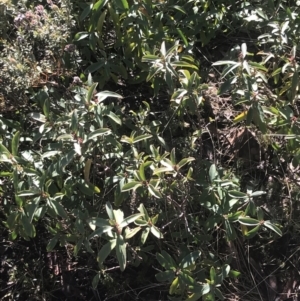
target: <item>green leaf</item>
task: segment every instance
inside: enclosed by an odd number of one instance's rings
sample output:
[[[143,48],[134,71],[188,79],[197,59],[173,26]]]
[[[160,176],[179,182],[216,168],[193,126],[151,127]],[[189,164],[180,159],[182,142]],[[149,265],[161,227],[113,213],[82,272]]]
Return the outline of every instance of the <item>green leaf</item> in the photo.
[[[44,102],[43,107],[43,112],[47,119],[49,118],[50,112],[50,105],[49,98],[47,97]]]
[[[96,94],[96,95],[98,98],[98,102],[100,103],[104,100],[109,97],[121,99],[124,98],[121,95],[114,92],[108,91],[103,91]]]
[[[2,154],[7,156],[8,158],[10,155],[10,153],[6,147],[1,143],[0,144],[0,152],[1,156]]]
[[[139,172],[140,176],[142,181],[146,181],[145,170],[145,163],[143,163],[140,165]]]
[[[262,221],[264,218],[264,213],[261,207],[257,207],[257,217],[259,221]]]
[[[214,181],[218,176],[218,172],[215,164],[212,164],[210,167],[209,171],[209,175],[211,183],[215,182]]]
[[[159,239],[163,239],[163,235],[160,231],[156,226],[152,225],[150,228],[151,233],[156,237]]]
[[[144,141],[148,139],[152,138],[152,135],[148,134],[144,134],[133,138],[133,144],[138,143],[136,142]]]
[[[133,222],[140,217],[144,215],[141,213],[137,213],[125,218],[119,225],[119,227],[123,228],[124,227],[128,226],[129,224]]]
[[[129,7],[127,0],[114,0],[115,3],[117,7],[118,7],[124,10],[127,10]]]
[[[95,138],[99,136],[107,134],[111,132],[112,131],[108,128],[102,128],[98,129],[89,134],[88,133],[87,140],[87,141]]]
[[[154,169],[153,174],[154,175],[156,175],[162,173],[174,171],[173,167],[162,167]]]
[[[78,254],[78,252],[79,252],[81,248],[83,243],[84,237],[80,237],[74,248],[73,253],[76,258]]]
[[[230,190],[232,191],[228,191],[228,195],[231,197],[236,198],[241,198],[246,199],[244,198],[249,198],[249,195],[245,193],[238,191]]]
[[[137,228],[129,229],[127,228],[125,232],[125,240],[127,240],[131,238],[143,228],[139,227],[135,227]]]
[[[251,197],[255,197],[260,196],[266,194],[266,192],[264,191],[256,191],[252,193],[251,196]]]
[[[108,202],[110,201],[106,202],[106,211],[110,220],[114,220],[114,215],[112,206],[110,202]]]
[[[236,278],[240,276],[241,274],[241,272],[234,270],[230,270],[229,275],[229,277]]]
[[[201,251],[195,251],[191,253],[184,257],[181,261],[179,265],[179,267],[183,269],[187,268],[195,263],[196,260],[200,257],[201,253]]]
[[[260,224],[260,221],[257,220],[249,217],[246,217],[240,216],[238,220],[241,224],[248,226],[256,226]]]
[[[183,33],[179,28],[176,28],[177,32],[183,41],[185,46],[187,47],[188,46],[188,42],[187,39]]]
[[[92,10],[93,5],[92,3],[88,5],[84,8],[84,9],[80,15],[79,20],[82,21],[89,15]]]
[[[12,152],[13,156],[17,156],[18,154],[19,143],[20,137],[20,133],[18,130],[14,135],[12,141]]]
[[[174,279],[175,275],[174,271],[170,270],[166,270],[168,271],[161,272],[155,275],[156,279],[160,282],[164,282],[166,281],[170,282]]]
[[[174,294],[179,284],[179,280],[177,276],[173,281],[169,289],[169,293],[170,295]]]
[[[271,223],[272,222],[268,220],[266,221],[265,221],[263,225],[268,228],[270,229],[280,236],[282,236],[282,232],[279,227],[278,228],[275,224]]]
[[[93,7],[93,11],[99,11],[105,6],[108,1],[109,0],[100,0],[96,2]]]
[[[21,223],[27,236],[31,237],[35,237],[36,233],[35,227],[34,226],[29,219],[25,214],[24,212],[21,217]]]
[[[98,253],[97,257],[97,261],[102,264],[109,255],[114,248],[115,248],[117,241],[118,240],[114,239],[108,242],[102,247]]]
[[[141,235],[141,245],[144,245],[147,239],[150,232],[150,227],[146,227],[143,231]]]
[[[98,286],[101,275],[99,274],[101,273],[97,273],[93,278],[92,282],[92,286],[94,290],[96,290]]]
[[[118,235],[117,237],[116,252],[117,258],[120,266],[120,270],[123,271],[125,270],[127,261],[126,263],[127,258],[126,253],[126,243],[122,235]]]
[[[212,266],[210,269],[210,279],[212,284],[217,284],[215,283],[216,279],[216,272],[214,267]]]
[[[36,120],[40,122],[45,123],[47,120],[45,116],[46,115],[44,115],[40,113],[35,112],[33,113],[28,114],[28,116],[35,120]]]
[[[187,157],[189,158],[185,158],[180,161],[177,166],[178,166],[178,169],[180,169],[185,165],[190,162],[194,161],[196,159],[192,157]]]
[[[91,229],[94,230],[96,229],[96,225],[98,227],[111,227],[111,225],[107,219],[99,218],[89,218],[91,219],[87,219],[89,220],[87,221]],[[112,221],[114,218],[113,216]]]
[[[137,189],[137,188],[142,186],[142,183],[137,181],[132,181],[128,183],[126,183],[122,188],[123,193],[125,191],[133,190]]]
[[[80,32],[76,33],[76,34],[74,38],[74,41],[79,41],[84,39],[89,36],[89,33],[87,32]]]
[[[148,190],[150,193],[150,194],[159,199],[163,198],[162,197],[162,194],[160,193],[158,189],[156,189],[153,185],[149,184],[148,185]]]
[[[56,245],[58,241],[57,237],[53,237],[48,243],[46,248],[47,252],[49,252],[53,250]]]
[[[182,272],[179,275],[179,280],[186,285],[191,286],[196,284],[194,283],[196,283],[194,279],[186,273]]]
[[[247,230],[244,234],[244,236],[248,239],[250,239],[254,237],[260,229],[261,227],[261,225],[258,225],[249,231]],[[246,227],[245,225],[244,227]]]
[[[116,123],[120,125],[122,125],[122,122],[120,118],[115,114],[111,111],[110,112],[107,116]]]
[[[147,223],[149,220],[149,216],[147,211],[144,205],[142,204],[144,203],[141,203],[138,208],[138,211],[144,215],[144,217],[143,217]]]
[[[65,210],[61,204],[57,201],[49,200],[49,204],[52,209],[53,209],[55,213],[63,218],[68,219],[68,216]]]

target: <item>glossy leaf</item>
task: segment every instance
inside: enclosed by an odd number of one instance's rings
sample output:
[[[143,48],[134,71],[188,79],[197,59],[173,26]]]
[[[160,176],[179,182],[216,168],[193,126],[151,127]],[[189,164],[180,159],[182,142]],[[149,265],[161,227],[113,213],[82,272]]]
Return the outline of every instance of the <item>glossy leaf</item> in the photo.
[[[282,232],[279,227],[278,228],[275,224],[271,223],[272,222],[268,220],[264,222],[264,226],[270,229],[280,236],[282,236]]]
[[[103,128],[96,130],[89,134],[88,133],[87,140],[87,141],[95,138],[99,136],[107,134],[111,132],[112,131],[108,128]]]
[[[18,130],[14,135],[12,141],[12,154],[13,156],[17,156],[18,155],[18,151],[20,138],[20,133]]]
[[[179,267],[183,269],[187,268],[195,263],[196,260],[200,257],[201,253],[201,251],[195,251],[191,253],[184,257],[181,261],[179,265]]]
[[[260,224],[261,223],[257,220],[249,217],[246,217],[240,216],[239,219],[238,219],[241,224],[248,226],[256,226]]]
[[[119,225],[121,228],[128,226],[128,225],[133,222],[140,217],[144,215],[141,213],[137,213],[125,218]]]

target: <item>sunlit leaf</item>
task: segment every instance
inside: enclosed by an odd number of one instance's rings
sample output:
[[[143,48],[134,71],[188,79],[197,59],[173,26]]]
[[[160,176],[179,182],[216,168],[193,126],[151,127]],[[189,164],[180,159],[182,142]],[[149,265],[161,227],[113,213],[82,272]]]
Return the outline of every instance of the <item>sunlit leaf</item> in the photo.
[[[268,220],[266,221],[265,221],[263,225],[268,228],[270,229],[280,236],[282,236],[282,232],[279,227],[278,227],[270,221]]]
[[[127,255],[126,254],[126,243],[122,235],[118,235],[117,237],[116,244],[116,253],[118,261],[120,266],[120,270],[123,271],[125,270],[126,266]]]

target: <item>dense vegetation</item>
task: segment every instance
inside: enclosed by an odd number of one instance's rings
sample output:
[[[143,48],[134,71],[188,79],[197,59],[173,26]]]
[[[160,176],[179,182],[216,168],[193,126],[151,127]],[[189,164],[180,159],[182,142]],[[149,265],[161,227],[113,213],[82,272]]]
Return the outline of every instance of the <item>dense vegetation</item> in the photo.
[[[300,1],[170,0],[103,0],[88,2],[84,0],[2,0],[0,4],[0,144],[1,300],[230,300],[296,300],[300,283],[299,269],[300,207],[299,45]]]

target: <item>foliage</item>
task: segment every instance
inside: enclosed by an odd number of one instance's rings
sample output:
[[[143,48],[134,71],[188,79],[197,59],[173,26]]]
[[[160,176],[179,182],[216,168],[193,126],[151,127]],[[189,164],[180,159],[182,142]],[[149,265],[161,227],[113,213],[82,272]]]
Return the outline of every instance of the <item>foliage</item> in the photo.
[[[2,225],[6,241],[32,241],[43,236],[44,250],[51,254],[65,247],[74,257],[92,260],[89,278],[95,292],[101,285],[112,292],[117,287],[122,288],[120,277],[136,278],[136,271],[162,284],[167,290],[169,300],[227,300],[226,285],[243,272],[233,255],[232,246],[241,242],[242,248],[250,244],[262,249],[265,259],[272,256],[267,247],[285,237],[293,223],[293,212],[299,208],[291,204],[286,217],[283,206],[270,205],[270,187],[260,178],[261,185],[243,184],[244,177],[265,168],[265,177],[280,178],[278,164],[291,181],[281,190],[297,203],[299,193],[294,183],[298,184],[299,143],[298,108],[299,94],[298,37],[298,5],[289,7],[286,1],[264,3],[239,1],[152,1],[102,0],[91,2],[49,1],[43,5],[34,1],[23,1],[18,4],[8,1],[0,5],[0,12],[6,17],[1,21],[0,92],[4,104],[0,117],[0,161]],[[233,120],[226,120],[213,108],[228,100]],[[257,162],[251,158],[251,140],[262,152]],[[218,91],[217,97],[208,96],[213,86],[208,77],[215,78]],[[244,133],[258,133],[243,140],[242,134],[230,135],[230,127]],[[222,152],[227,144],[232,155],[229,160]],[[19,298],[33,298],[40,293],[36,292]],[[215,45],[223,46],[221,59]],[[241,36],[238,44],[229,40]],[[22,108],[26,94],[28,108]],[[14,275],[15,287],[21,277]],[[8,105],[17,115],[9,114]],[[208,155],[210,144],[214,154]],[[240,155],[245,148],[247,156]],[[208,57],[202,54],[209,49]]]

